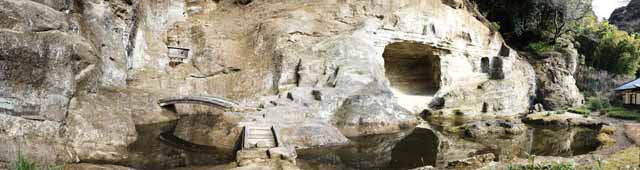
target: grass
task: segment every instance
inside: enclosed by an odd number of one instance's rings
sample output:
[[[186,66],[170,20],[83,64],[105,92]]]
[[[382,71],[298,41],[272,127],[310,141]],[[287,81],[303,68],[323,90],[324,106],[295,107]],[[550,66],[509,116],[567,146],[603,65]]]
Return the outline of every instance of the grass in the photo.
[[[626,109],[627,108],[619,107],[609,107],[611,108],[604,109],[604,112],[610,117],[621,119],[630,120],[635,120],[640,121],[640,113],[639,113],[635,111]]]
[[[568,109],[569,112],[583,115],[590,116],[591,114],[591,110],[586,106],[579,106],[581,107],[577,107]]]
[[[531,164],[523,165],[510,165],[506,168],[509,170],[575,170],[575,166],[573,164],[569,163],[539,163],[535,164],[533,163],[529,163]]]
[[[40,166],[36,163],[28,159],[29,158],[22,154],[20,154],[19,153],[18,158],[15,162],[15,166],[16,170],[63,170],[64,168],[63,166],[59,165],[54,165]]]
[[[37,170],[37,168],[38,168],[36,163],[32,162],[24,155],[23,154],[19,154],[18,156],[18,160],[15,163],[16,170]]]
[[[612,155],[608,157],[604,163],[603,169],[607,170],[612,169],[612,170],[619,169],[631,169],[635,168],[640,167],[640,147],[632,147],[619,152]]]

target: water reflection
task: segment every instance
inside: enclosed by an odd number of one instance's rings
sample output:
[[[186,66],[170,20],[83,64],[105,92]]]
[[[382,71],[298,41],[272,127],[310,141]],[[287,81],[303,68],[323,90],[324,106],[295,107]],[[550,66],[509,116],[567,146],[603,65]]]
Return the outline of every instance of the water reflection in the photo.
[[[430,165],[435,165],[437,155],[438,141],[436,136],[430,129],[415,128],[415,129],[395,134],[367,136],[361,137],[351,138],[352,144],[348,146],[337,148],[310,149],[298,151],[299,158],[318,164],[325,164],[338,165],[336,169],[360,169],[383,170],[395,170],[410,169]]]
[[[600,143],[597,139],[598,131],[593,129],[575,127],[573,128],[548,128],[532,126],[529,130],[530,146],[529,154],[544,156],[559,156],[568,157],[577,155],[586,154],[597,149],[600,145]]]
[[[163,134],[173,134],[172,133],[176,126],[176,121],[144,125],[137,125],[135,130],[139,133],[137,140],[128,147],[131,156],[128,161],[129,166],[138,168],[139,169],[163,169],[196,165],[203,165],[224,164],[233,161],[233,156],[226,152],[220,150],[202,149],[197,149],[186,147],[177,147],[174,145],[187,146],[191,146],[183,144],[178,140],[166,139],[166,135],[164,139],[170,141],[163,141]]]

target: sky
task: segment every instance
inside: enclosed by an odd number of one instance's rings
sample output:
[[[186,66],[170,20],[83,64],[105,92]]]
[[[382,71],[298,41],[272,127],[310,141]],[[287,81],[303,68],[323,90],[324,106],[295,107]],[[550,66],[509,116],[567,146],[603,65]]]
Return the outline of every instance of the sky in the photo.
[[[593,9],[598,17],[600,19],[605,18],[609,18],[612,12],[616,9],[623,6],[626,6],[627,3],[621,1],[623,0],[593,0]]]

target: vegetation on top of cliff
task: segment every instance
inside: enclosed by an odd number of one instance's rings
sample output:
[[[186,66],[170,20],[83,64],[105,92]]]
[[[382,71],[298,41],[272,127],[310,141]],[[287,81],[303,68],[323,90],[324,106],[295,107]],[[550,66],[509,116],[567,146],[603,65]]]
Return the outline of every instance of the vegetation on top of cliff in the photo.
[[[475,0],[479,9],[487,19],[500,25],[499,30],[509,44],[517,49],[530,51],[537,55],[544,52],[555,51],[558,40],[562,38],[573,41],[579,52],[583,56],[581,64],[610,72],[609,73],[635,75],[638,71],[638,66],[640,62],[640,35],[627,33],[606,22],[598,21],[592,11],[591,0],[525,0],[521,1],[505,0]]]
[[[499,30],[511,45],[517,47],[525,47],[531,42],[537,42],[541,41],[553,43],[566,34],[572,33],[575,28],[581,23],[584,18],[591,15],[591,0],[525,0],[521,1],[505,0],[474,0],[478,5],[479,9],[487,19],[500,25]]]
[[[607,22],[598,22],[595,17],[589,17],[584,24],[579,27],[577,36],[575,38],[580,45],[578,49],[580,54],[584,55],[584,64],[601,70],[605,70],[612,73],[621,74],[636,74],[640,60],[640,35],[633,33],[631,34],[624,31],[620,30],[615,26],[611,25]]]

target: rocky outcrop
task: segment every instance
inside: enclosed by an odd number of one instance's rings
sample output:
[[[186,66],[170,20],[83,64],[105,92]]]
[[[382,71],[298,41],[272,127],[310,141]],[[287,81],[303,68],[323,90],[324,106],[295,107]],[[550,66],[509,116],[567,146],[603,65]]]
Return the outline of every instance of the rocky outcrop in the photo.
[[[601,121],[596,119],[583,116],[578,114],[565,112],[554,113],[550,112],[541,112],[543,113],[528,114],[522,121],[528,124],[540,126],[554,128],[584,127],[598,129],[604,125],[606,125]]]
[[[0,115],[0,143],[2,143],[2,147],[0,147],[0,159],[9,162],[16,160],[19,154],[22,154],[27,156],[33,161],[44,164],[57,164],[67,162],[72,162],[77,160],[77,157],[74,151],[65,144],[66,140],[62,134],[59,133],[63,131],[63,125],[57,122],[45,120],[46,121],[28,120],[23,118],[1,114]]]
[[[609,22],[614,25],[618,26],[621,29],[630,32],[636,32],[640,31],[640,1],[638,0],[631,0],[627,6],[619,8],[614,11],[609,18]]]
[[[64,119],[70,99],[80,90],[95,83],[95,79],[100,71],[96,67],[100,63],[91,47],[81,37],[56,30],[41,32],[17,32],[4,29],[0,31],[0,46],[4,47],[0,52],[0,86],[5,87],[0,90],[0,113],[18,116],[26,116],[34,119],[60,121]]]
[[[148,156],[130,152],[138,137],[152,138],[137,131],[136,126],[178,120],[173,135],[190,143],[233,150],[245,124],[260,123],[277,125],[283,140],[289,146],[301,148],[315,148],[349,144],[355,138],[374,135],[399,133],[417,126],[417,113],[429,110],[448,116],[460,113],[467,115],[514,115],[527,111],[535,88],[535,72],[528,62],[508,47],[497,32],[465,1],[365,1],[338,3],[320,0],[297,2],[283,0],[236,3],[232,1],[171,1],[131,0],[49,1],[45,0],[23,1],[0,0],[0,88],[0,99],[1,133],[7,133],[0,138],[7,146],[0,154],[0,161],[11,162],[19,149],[38,161],[62,163],[87,162],[109,163],[123,165]],[[161,108],[155,103],[159,98],[192,95],[218,96],[237,101],[245,110],[211,110],[194,107]],[[390,143],[363,144],[362,148],[391,155]],[[357,148],[348,154],[370,154],[371,160],[390,161],[380,154],[363,153]],[[170,157],[162,154],[156,161]],[[393,140],[400,140],[402,135],[396,135]],[[42,150],[52,154],[40,154]],[[181,159],[187,156],[174,156]]]
[[[594,68],[582,65],[578,67],[578,68],[573,77],[576,79],[576,84],[577,86],[583,94],[590,94],[594,96],[607,96],[611,99],[616,99],[614,89],[622,85],[635,79],[635,75],[621,75],[609,73],[603,70],[598,70]]]
[[[536,72],[537,78],[536,102],[542,104],[546,110],[554,110],[578,106],[583,104],[584,98],[576,85],[576,81],[573,76],[576,71],[578,65],[577,63],[578,53],[569,41],[560,43],[561,48],[556,52],[548,52],[536,57],[531,57],[530,61],[534,67]]]

